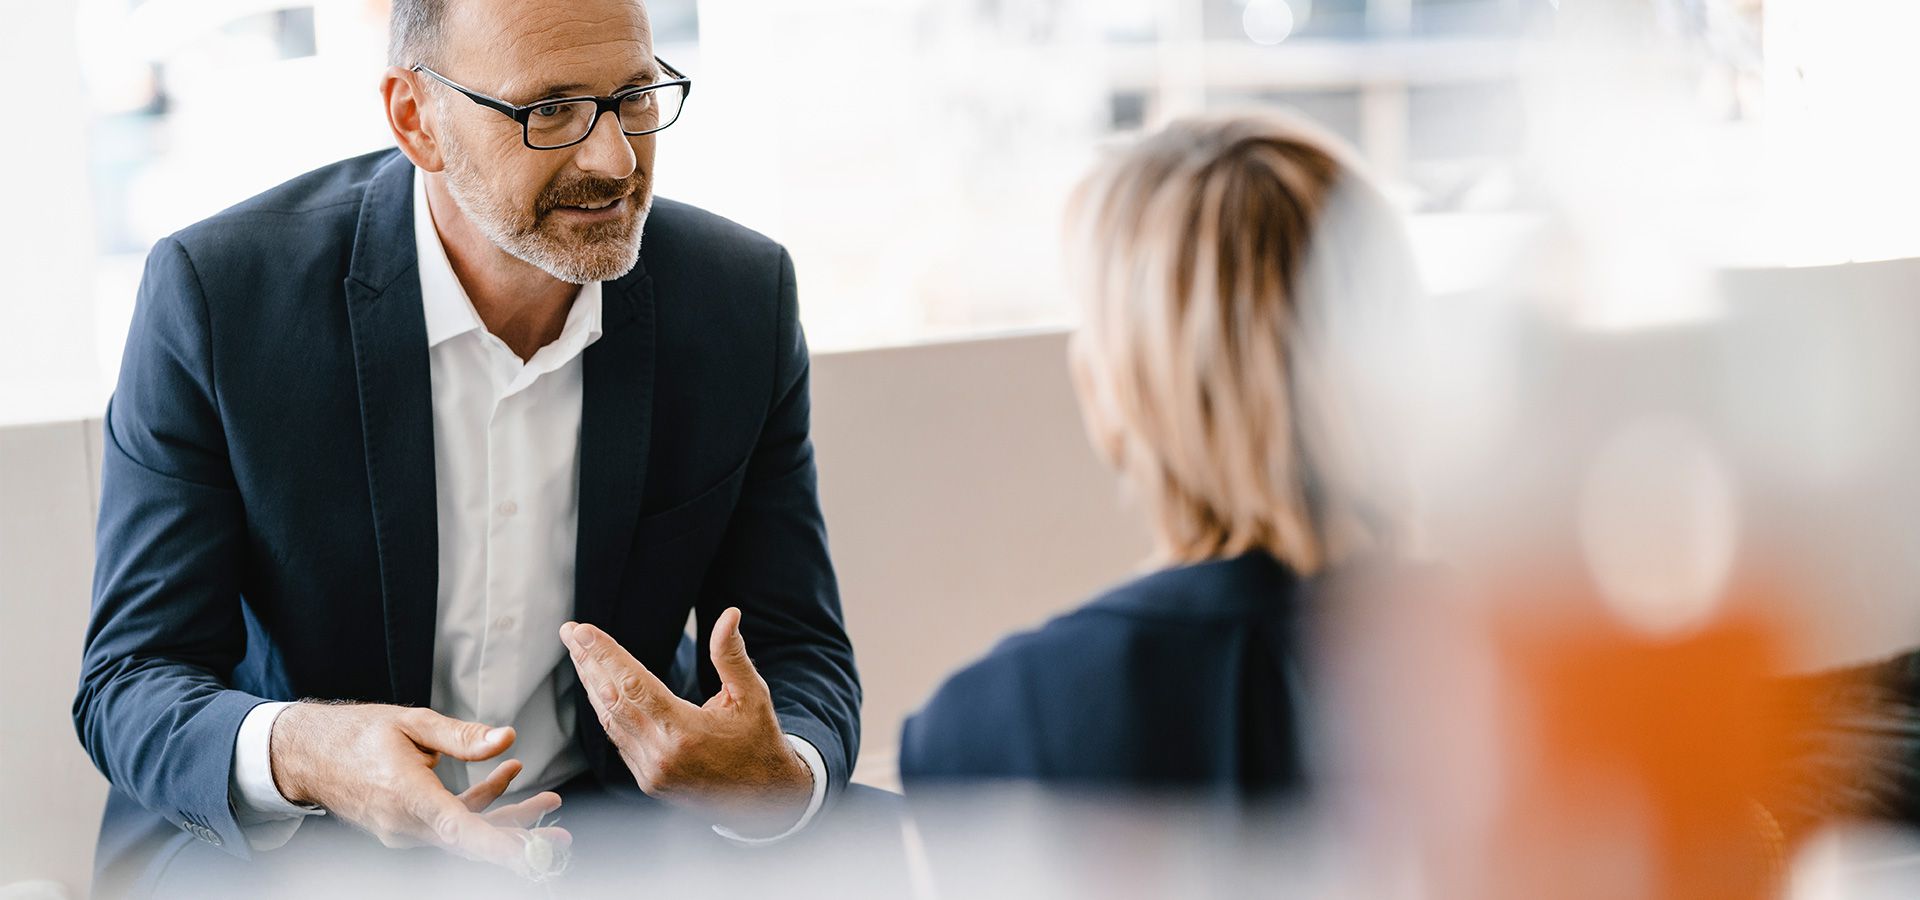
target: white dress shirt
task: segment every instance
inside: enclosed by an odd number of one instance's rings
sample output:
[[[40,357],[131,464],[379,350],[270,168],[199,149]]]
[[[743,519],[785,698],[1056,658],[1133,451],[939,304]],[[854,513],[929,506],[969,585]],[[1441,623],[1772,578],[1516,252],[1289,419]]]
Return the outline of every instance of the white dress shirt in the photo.
[[[429,210],[424,177],[415,172],[413,196],[416,249],[429,352],[434,436],[439,577],[430,705],[450,718],[516,727],[516,742],[506,756],[473,764],[446,758],[434,770],[448,790],[457,793],[482,779],[508,755],[525,765],[510,800],[557,786],[587,768],[576,743],[572,693],[581,689],[558,630],[573,610],[584,351],[602,335],[602,284],[581,286],[558,337],[524,362],[482,323],[450,264]],[[248,712],[236,738],[230,799],[254,849],[272,849],[290,840],[302,817],[321,811],[289,803],[273,784],[269,750],[272,724],[286,703],[266,703]],[[814,787],[810,806],[790,829],[771,838],[751,839],[717,827],[716,831],[748,845],[776,841],[799,830],[816,814],[824,799],[826,776],[823,758],[810,743],[789,734],[787,738],[812,771]]]

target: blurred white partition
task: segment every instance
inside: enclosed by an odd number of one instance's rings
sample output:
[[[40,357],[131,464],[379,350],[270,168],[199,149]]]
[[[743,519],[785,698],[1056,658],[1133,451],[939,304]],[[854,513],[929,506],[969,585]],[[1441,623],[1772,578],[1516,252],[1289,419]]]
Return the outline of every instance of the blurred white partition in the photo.
[[[1808,635],[1816,661],[1840,661],[1892,653],[1920,644],[1920,258],[1809,267],[1729,270],[1720,274],[1720,289],[1727,307],[1718,358],[1702,362],[1717,374],[1715,404],[1749,485],[1747,527],[1758,544],[1784,552],[1802,588],[1801,601],[1808,606]]]
[[[1085,441],[1067,370],[1065,333],[1055,333],[821,355],[813,363],[814,434],[821,473],[821,492],[847,616],[865,689],[863,752],[856,776],[865,783],[892,787],[899,723],[947,673],[988,649],[997,637],[1078,604],[1099,588],[1127,577],[1148,554],[1147,534],[1138,512],[1123,507],[1117,483]]]
[[[89,606],[98,422],[65,422],[0,428],[0,699],[0,805],[8,820],[0,846],[0,884],[51,878],[82,897],[89,882],[94,842],[107,784],[83,753],[72,728],[69,710],[77,681],[84,628]]]

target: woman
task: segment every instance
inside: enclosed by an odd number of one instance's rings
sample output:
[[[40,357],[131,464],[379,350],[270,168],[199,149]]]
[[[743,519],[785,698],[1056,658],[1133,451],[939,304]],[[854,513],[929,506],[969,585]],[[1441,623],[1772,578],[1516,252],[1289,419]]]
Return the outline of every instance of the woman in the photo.
[[[1036,779],[1118,787],[1213,787],[1251,795],[1292,786],[1301,779],[1299,632],[1303,607],[1358,561],[1395,554],[1400,510],[1390,440],[1367,426],[1383,408],[1361,402],[1374,371],[1364,357],[1389,336],[1413,284],[1396,217],[1337,144],[1290,120],[1267,114],[1182,121],[1103,162],[1079,187],[1069,209],[1068,270],[1083,302],[1083,324],[1072,344],[1073,373],[1090,438],[1152,515],[1157,569],[1032,632],[1012,637],[946,682],[903,730],[900,768],[907,784],[941,779]]]

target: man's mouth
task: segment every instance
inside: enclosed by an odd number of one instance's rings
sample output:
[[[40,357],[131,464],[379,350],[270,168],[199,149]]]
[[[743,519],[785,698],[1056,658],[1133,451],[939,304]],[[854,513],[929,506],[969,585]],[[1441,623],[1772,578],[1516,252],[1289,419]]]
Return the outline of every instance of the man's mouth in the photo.
[[[555,206],[554,212],[564,214],[570,219],[586,221],[610,220],[617,218],[625,212],[628,200],[625,196],[583,204]]]

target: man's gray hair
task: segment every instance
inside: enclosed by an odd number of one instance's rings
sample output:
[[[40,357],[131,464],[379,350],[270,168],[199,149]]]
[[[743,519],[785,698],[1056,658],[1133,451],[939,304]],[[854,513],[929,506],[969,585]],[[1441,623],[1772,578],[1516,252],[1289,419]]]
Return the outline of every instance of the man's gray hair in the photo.
[[[433,65],[438,51],[446,4],[445,0],[392,0],[391,6],[388,63],[405,69],[419,63]]]

